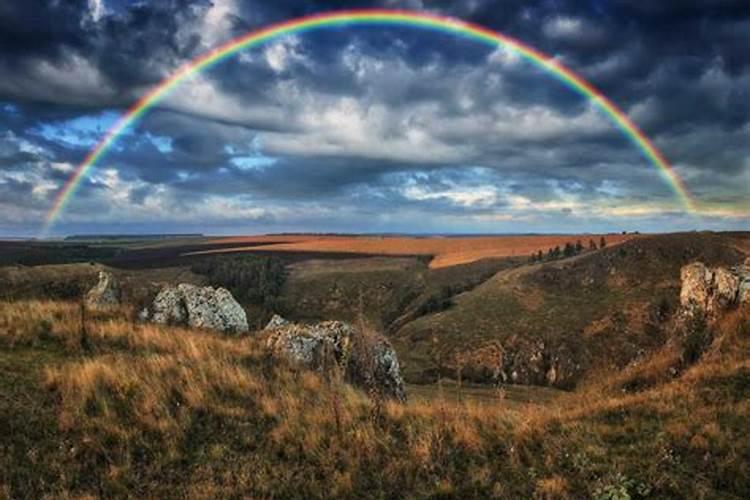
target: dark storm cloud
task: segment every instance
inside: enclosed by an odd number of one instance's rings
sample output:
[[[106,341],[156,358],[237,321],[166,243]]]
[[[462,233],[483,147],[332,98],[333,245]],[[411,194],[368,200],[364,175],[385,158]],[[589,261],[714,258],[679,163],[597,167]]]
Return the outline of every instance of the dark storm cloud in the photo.
[[[83,215],[115,198],[137,207],[183,210],[192,203],[216,210],[216,197],[232,201],[230,208],[249,207],[260,200],[280,210],[306,203],[356,207],[357,213],[410,210],[446,215],[485,214],[536,204],[552,207],[549,212],[575,214],[581,198],[626,203],[668,203],[673,195],[638,150],[582,98],[529,64],[514,62],[492,48],[451,36],[397,28],[356,28],[319,31],[258,48],[224,62],[182,86],[118,141],[80,188],[80,202],[69,209]],[[117,0],[48,2],[8,1],[0,4],[0,129],[12,134],[0,139],[0,202],[44,206],[67,176],[101,134],[96,116],[120,112],[183,63],[230,38],[266,24],[316,12],[371,6],[424,9],[466,19],[506,33],[554,56],[592,82],[636,121],[685,175],[690,188],[703,199],[741,204],[748,191],[747,139],[750,128],[750,8],[745,0],[646,2],[631,0],[505,0],[501,2],[290,0],[273,1],[191,0],[134,3]],[[334,222],[338,215],[323,211],[321,217]],[[9,189],[27,195],[10,197]]]

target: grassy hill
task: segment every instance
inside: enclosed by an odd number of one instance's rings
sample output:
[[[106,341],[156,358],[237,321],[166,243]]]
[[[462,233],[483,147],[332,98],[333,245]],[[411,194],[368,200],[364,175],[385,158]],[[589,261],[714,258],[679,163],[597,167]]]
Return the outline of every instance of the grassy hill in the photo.
[[[88,316],[83,333],[78,304],[68,302],[18,301],[0,304],[0,495],[15,498],[67,498],[144,496],[164,498],[250,497],[309,498],[351,497],[644,498],[746,498],[750,492],[750,438],[746,432],[750,409],[750,311],[734,310],[715,326],[715,340],[704,355],[692,366],[680,362],[679,345],[667,344],[620,372],[601,372],[568,395],[556,396],[518,389],[475,397],[476,388],[456,387],[416,395],[408,405],[370,401],[365,394],[267,355],[262,336],[231,338],[204,332],[130,323],[127,310]]]
[[[519,379],[528,383],[549,384],[546,376],[551,367],[556,370],[554,385],[571,388],[587,372],[595,368],[619,369],[634,359],[659,348],[667,339],[662,327],[678,303],[680,266],[698,259],[710,265],[734,265],[742,261],[748,240],[748,236],[705,233],[687,233],[645,237],[579,256],[547,263],[521,266],[500,272],[479,286],[452,298],[453,305],[445,310],[420,317],[405,325],[391,336],[401,357],[408,379],[414,381],[434,380],[438,370],[453,378],[460,368],[466,377],[481,381],[492,380],[493,364],[503,363],[506,377],[520,365],[528,365],[538,358],[538,369],[532,373],[519,373]]]

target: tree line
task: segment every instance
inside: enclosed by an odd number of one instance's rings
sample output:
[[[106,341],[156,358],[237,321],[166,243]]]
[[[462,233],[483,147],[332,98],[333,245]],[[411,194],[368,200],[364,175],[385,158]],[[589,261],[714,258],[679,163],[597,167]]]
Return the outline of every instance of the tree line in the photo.
[[[571,257],[579,254],[583,252],[587,249],[589,251],[605,248],[607,244],[605,239],[602,235],[598,245],[593,239],[589,239],[588,245],[584,246],[580,239],[573,243],[567,241],[562,248],[558,245],[553,248],[548,249],[546,254],[541,250],[538,251],[531,254],[529,261],[533,263],[537,262],[541,262]]]

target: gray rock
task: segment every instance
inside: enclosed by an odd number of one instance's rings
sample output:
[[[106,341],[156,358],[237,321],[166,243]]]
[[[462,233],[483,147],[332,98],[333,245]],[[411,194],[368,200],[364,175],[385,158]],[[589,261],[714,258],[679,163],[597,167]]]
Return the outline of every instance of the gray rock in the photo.
[[[709,268],[699,261],[682,267],[681,272],[681,286],[680,299],[683,311],[689,314],[699,312],[713,319],[718,313],[746,300],[748,275],[744,270],[744,266],[730,270],[723,267]]]
[[[86,293],[84,300],[86,305],[91,308],[106,308],[115,307],[119,305],[121,301],[121,291],[118,283],[112,274],[104,271],[99,271],[98,278],[98,283]]]
[[[288,325],[290,322],[284,318],[277,314],[274,314],[270,320],[263,329],[266,330],[271,330]]]
[[[246,314],[243,308],[232,296],[230,292],[223,288],[199,287],[188,284],[181,284],[176,287],[168,287],[159,292],[146,316],[149,320],[156,323],[186,326],[196,328],[202,328],[230,333],[241,333],[249,330]]]
[[[266,345],[275,352],[281,354],[309,368],[324,372],[329,368],[337,366],[342,368],[346,379],[352,383],[369,390],[374,388],[387,397],[405,401],[406,395],[397,357],[391,345],[384,337],[360,332],[348,323],[337,321],[326,321],[310,325],[290,323],[278,324],[278,320],[273,326]]]

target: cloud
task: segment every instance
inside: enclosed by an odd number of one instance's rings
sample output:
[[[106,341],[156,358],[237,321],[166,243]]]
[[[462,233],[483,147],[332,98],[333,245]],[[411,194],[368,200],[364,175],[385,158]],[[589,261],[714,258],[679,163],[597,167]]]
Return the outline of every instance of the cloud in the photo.
[[[631,221],[643,229],[706,223],[718,228],[737,223],[737,207],[746,206],[750,183],[746,141],[750,127],[750,54],[750,11],[745,3],[731,0],[715,4],[600,2],[506,0],[502,2],[354,2],[358,6],[425,9],[441,14],[457,16],[506,33],[550,54],[585,77],[623,109],[658,144],[701,203],[715,208],[716,217],[696,220],[682,215],[673,193],[644,156],[597,107],[515,53],[440,34],[402,28],[342,28],[289,36],[238,55],[186,80],[118,140],[93,171],[66,212],[59,231],[91,225],[124,224],[154,228],[153,217],[184,227],[244,227],[316,229],[356,228],[361,223],[385,230],[429,227],[465,231],[512,230],[515,221],[532,230],[556,230],[577,225],[590,230]],[[339,0],[290,2],[176,0],[132,4],[111,0],[75,0],[31,6],[17,1],[0,9],[0,130],[7,130],[0,140],[0,231],[34,231],[66,177],[116,117],[152,86],[201,53],[254,28],[296,16],[353,6]]]

